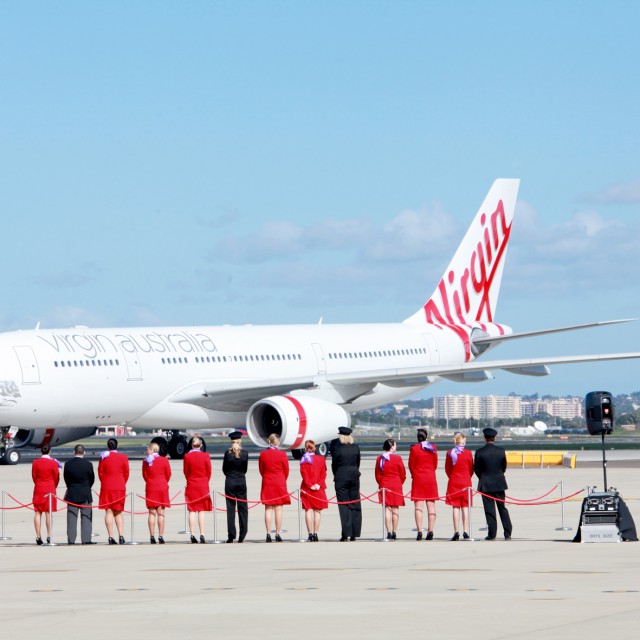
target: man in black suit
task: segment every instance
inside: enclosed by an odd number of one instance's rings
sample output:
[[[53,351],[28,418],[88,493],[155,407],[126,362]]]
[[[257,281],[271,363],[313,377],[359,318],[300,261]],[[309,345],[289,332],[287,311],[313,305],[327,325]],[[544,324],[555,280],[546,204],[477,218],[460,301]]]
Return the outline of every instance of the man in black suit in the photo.
[[[95,480],[94,470],[91,462],[84,459],[85,449],[83,445],[76,445],[73,458],[65,463],[63,474],[67,488],[64,498],[69,503],[67,511],[67,530],[68,544],[75,544],[77,533],[77,523],[79,513],[81,517],[81,536],[82,544],[95,544],[91,541],[92,531],[92,510],[90,506],[93,502],[91,489]]]
[[[475,452],[474,471],[479,478],[478,491],[482,493],[483,505],[488,528],[488,534],[484,540],[495,540],[497,532],[496,504],[504,531],[505,540],[510,540],[512,533],[512,525],[508,511],[505,505],[505,490],[508,488],[504,474],[507,467],[506,454],[504,449],[494,444],[497,433],[496,429],[486,428],[483,432],[486,444]]]

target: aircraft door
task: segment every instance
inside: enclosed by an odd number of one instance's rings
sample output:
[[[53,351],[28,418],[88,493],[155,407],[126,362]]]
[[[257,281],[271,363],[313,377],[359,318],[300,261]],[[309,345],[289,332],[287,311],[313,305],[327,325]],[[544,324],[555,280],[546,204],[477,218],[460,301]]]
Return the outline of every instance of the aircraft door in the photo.
[[[127,380],[133,381],[142,380],[142,376],[141,365],[139,355],[137,352],[131,353],[127,352],[126,350],[122,349],[122,354],[123,354],[127,369]]]
[[[318,374],[326,374],[326,362],[324,353],[321,345],[316,343],[311,343],[314,350],[317,362],[318,370]]]
[[[40,377],[38,363],[33,349],[29,346],[13,346],[14,350],[17,356],[22,372],[22,380],[23,384],[40,384]]]
[[[432,334],[422,334],[422,336],[426,342],[428,350],[430,363],[431,365],[435,365],[440,364],[440,356],[437,342],[435,338]]]

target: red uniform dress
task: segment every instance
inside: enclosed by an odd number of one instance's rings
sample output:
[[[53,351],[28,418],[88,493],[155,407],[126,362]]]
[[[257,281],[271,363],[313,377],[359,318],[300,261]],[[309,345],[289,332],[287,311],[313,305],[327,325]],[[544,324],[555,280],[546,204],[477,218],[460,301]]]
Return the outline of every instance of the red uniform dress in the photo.
[[[185,498],[187,502],[187,509],[190,511],[212,511],[213,507],[209,483],[212,473],[211,459],[207,453],[197,449],[192,449],[185,455],[183,463],[183,469],[186,480]]]
[[[311,454],[311,462],[306,462],[306,453],[301,461],[300,470],[302,478],[301,489],[301,497],[302,505],[304,510],[322,510],[326,509],[328,505],[326,493],[326,475],[327,477],[326,462],[324,456]],[[315,491],[310,488],[317,484],[320,488]]]
[[[145,481],[145,495],[147,508],[164,507],[170,507],[169,488],[169,481],[171,477],[171,469],[169,461],[164,457],[157,454],[153,454],[143,460],[142,469],[142,474]]]
[[[423,447],[423,443],[417,443],[410,448],[410,452],[408,466],[412,477],[411,496],[411,501],[437,501],[439,497],[436,475],[436,471],[438,460],[437,448],[435,444],[430,444],[431,449]]]
[[[382,455],[377,457],[375,468],[375,477],[380,489],[379,494],[379,499],[382,503],[382,489],[386,487],[385,498],[385,502],[386,506],[404,506],[405,504],[403,493],[403,484],[406,478],[406,470],[402,458],[396,454],[391,454],[387,461]],[[381,463],[384,459],[384,464]]]
[[[49,501],[49,494],[53,494],[51,501],[51,509],[53,512],[57,511],[57,501],[55,495],[56,489],[58,485],[60,476],[58,463],[48,455],[44,455],[32,462],[32,477],[34,484],[34,489],[32,502],[34,510],[41,513],[49,511],[50,506]]]
[[[470,450],[464,449],[457,457],[455,465],[451,456],[451,451],[447,452],[445,464],[445,470],[449,479],[447,487],[446,498],[446,504],[456,507],[469,507],[469,493],[467,489],[472,486],[473,464],[473,456]]]
[[[123,511],[125,507],[126,493],[126,486],[129,476],[129,462],[127,456],[114,450],[103,453],[98,466],[98,474],[101,484],[99,499],[99,508],[103,510],[110,509],[117,511]]]
[[[291,502],[286,482],[289,474],[289,467],[288,458],[286,452],[273,447],[261,451],[259,458],[259,471],[262,477],[261,495],[260,499],[263,504],[270,506],[287,505]]]

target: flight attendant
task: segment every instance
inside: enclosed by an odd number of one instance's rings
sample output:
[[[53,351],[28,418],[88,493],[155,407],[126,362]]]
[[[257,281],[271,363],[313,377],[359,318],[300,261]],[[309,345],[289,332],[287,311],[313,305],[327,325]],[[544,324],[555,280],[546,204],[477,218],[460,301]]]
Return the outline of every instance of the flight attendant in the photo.
[[[125,544],[124,533],[124,521],[123,512],[125,507],[126,493],[126,485],[130,473],[128,457],[117,451],[118,441],[114,438],[110,438],[107,442],[107,450],[102,453],[98,468],[98,475],[101,482],[99,501],[99,508],[105,511],[105,523],[108,533],[108,542],[111,546],[116,544],[113,528],[114,522],[119,535],[118,544]]]
[[[302,502],[302,506],[305,511],[305,520],[309,535],[307,539],[311,542],[317,542],[322,510],[326,509],[328,505],[326,494],[326,479],[327,473],[325,456],[316,455],[316,446],[314,440],[306,440],[305,445],[305,452],[300,461],[300,470],[302,478],[300,497]]]
[[[286,452],[278,449],[280,441],[276,434],[271,434],[268,439],[269,447],[261,452],[259,458],[259,471],[262,477],[261,501],[265,506],[266,543],[272,542],[270,532],[274,515],[276,532],[275,537],[275,542],[282,542],[281,533],[283,514],[283,505],[287,505],[291,502],[286,483],[289,473],[289,465]]]
[[[202,450],[202,439],[197,436],[192,438],[190,451],[184,456],[183,469],[186,480],[185,498],[187,502],[187,508],[189,512],[189,527],[191,534],[190,539],[191,543],[199,543],[194,534],[197,519],[200,536],[199,541],[203,544],[207,543],[204,536],[205,526],[205,512],[211,512],[213,508],[211,494],[209,485],[212,473],[211,461],[209,455]]]
[[[36,536],[36,544],[40,545],[44,544],[41,537],[42,517],[44,513],[47,533],[47,543],[50,543],[51,527],[50,511],[57,512],[57,500],[55,495],[60,476],[59,469],[59,463],[50,456],[50,444],[44,444],[41,448],[41,457],[32,462],[32,477],[34,484],[34,488],[32,501],[34,512],[34,524]]]
[[[224,455],[222,470],[225,477],[225,488],[228,536],[227,543],[233,543],[236,537],[235,513],[237,508],[239,526],[238,543],[243,543],[248,530],[248,510],[246,477],[249,456],[247,452],[242,449],[241,442],[242,432],[234,431],[229,434],[231,445]]]
[[[447,452],[445,463],[445,471],[449,479],[446,494],[446,504],[453,506],[453,518],[454,534],[450,541],[456,541],[460,539],[459,520],[462,512],[463,534],[463,539],[469,539],[469,489],[472,485],[472,477],[474,469],[472,453],[466,449],[466,437],[460,433],[454,435],[454,448]]]
[[[145,496],[148,513],[148,525],[151,544],[156,544],[155,534],[156,522],[158,530],[158,542],[164,545],[165,513],[165,508],[170,507],[169,488],[169,481],[171,477],[171,469],[169,461],[159,454],[160,446],[152,441],[147,448],[147,455],[142,464],[142,474],[145,481]]]
[[[417,433],[418,442],[410,448],[409,460],[408,464],[412,479],[411,494],[411,499],[414,503],[416,527],[418,532],[417,537],[418,542],[422,539],[423,519],[423,504],[426,504],[428,517],[428,528],[425,540],[432,540],[436,517],[436,502],[439,496],[436,475],[436,470],[438,462],[437,445],[428,442],[428,431],[422,427]]]
[[[383,499],[383,489],[387,489],[384,493],[385,511],[385,523],[387,531],[387,539],[396,541],[396,534],[399,517],[399,507],[405,505],[403,493],[403,485],[406,478],[406,470],[401,457],[396,454],[396,443],[394,439],[387,439],[383,444],[383,454],[377,458],[375,468],[375,476],[379,486],[379,497],[381,504]]]
[[[330,446],[331,464],[341,525],[341,536],[340,541],[355,541],[361,534],[362,519],[360,489],[360,464],[361,456],[359,446],[354,441],[350,427],[338,427],[338,438],[332,441]]]

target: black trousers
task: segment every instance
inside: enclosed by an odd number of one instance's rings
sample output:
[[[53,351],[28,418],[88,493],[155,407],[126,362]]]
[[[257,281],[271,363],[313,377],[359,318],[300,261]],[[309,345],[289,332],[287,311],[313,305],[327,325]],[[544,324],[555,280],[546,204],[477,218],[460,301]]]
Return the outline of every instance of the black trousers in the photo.
[[[247,502],[237,501],[232,498],[237,498],[246,501],[247,497],[246,481],[233,481],[228,479],[225,483],[225,494],[232,497],[226,497],[227,522],[228,536],[229,539],[235,539],[237,535],[235,520],[236,509],[238,514],[239,531],[238,540],[243,541],[247,535],[248,527],[248,507]]]
[[[91,542],[92,530],[92,516],[93,510],[89,508],[83,508],[71,505],[67,506],[67,537],[69,543],[75,543],[77,535],[77,527],[78,515],[80,515],[81,523],[81,542],[86,543]],[[92,506],[87,504],[87,507]]]
[[[512,533],[512,525],[509,514],[504,502],[505,498],[505,491],[499,492],[483,492],[487,495],[482,495],[483,504],[488,530],[488,536],[492,538],[496,538],[497,532],[496,505],[503,528],[505,537],[510,537]]]
[[[346,480],[335,483],[336,496],[337,502],[343,502],[358,501],[347,504],[342,504],[338,505],[341,524],[341,537],[361,537],[362,517],[360,497],[360,484],[358,479],[352,480]]]

